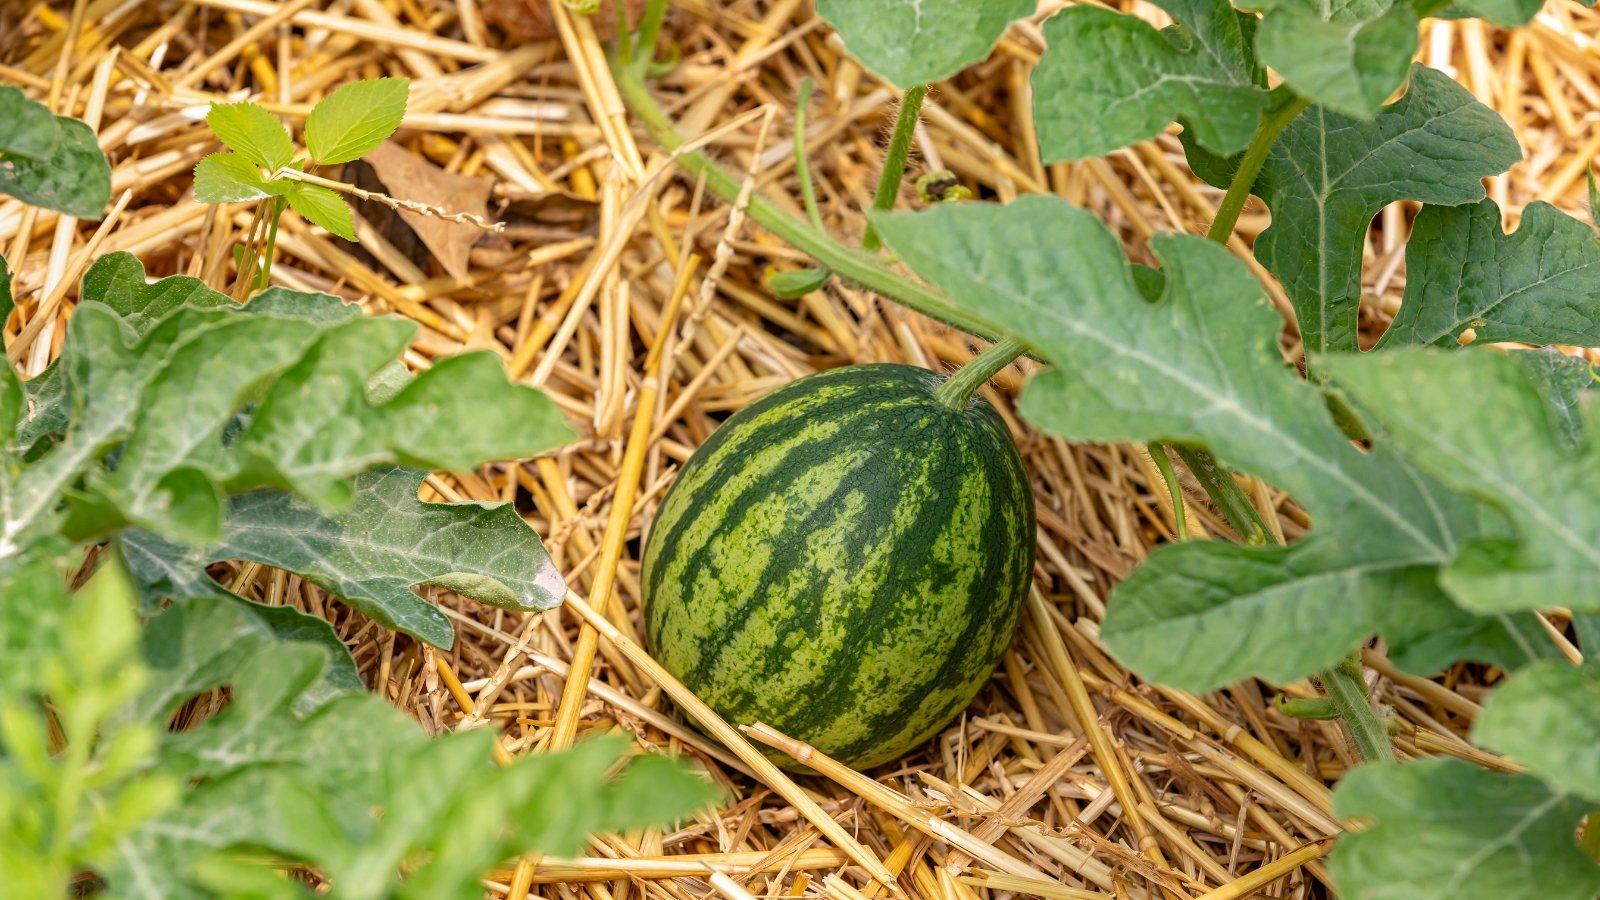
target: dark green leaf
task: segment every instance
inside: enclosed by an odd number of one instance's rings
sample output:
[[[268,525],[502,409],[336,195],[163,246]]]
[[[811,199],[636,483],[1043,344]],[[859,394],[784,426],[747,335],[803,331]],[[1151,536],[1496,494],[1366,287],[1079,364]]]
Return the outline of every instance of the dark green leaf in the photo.
[[[290,206],[310,223],[317,225],[349,241],[356,241],[352,214],[346,201],[337,193],[327,187],[299,182],[293,182],[286,195]]]
[[[1054,197],[1031,196],[1004,207],[970,203],[913,214],[874,215],[874,225],[910,267],[967,308],[1028,341],[1054,367],[1035,377],[1023,397],[1023,414],[1053,434],[1074,440],[1161,442],[1206,446],[1225,463],[1260,475],[1292,494],[1309,510],[1318,529],[1289,551],[1249,550],[1208,542],[1162,549],[1116,591],[1104,632],[1117,654],[1145,676],[1205,691],[1251,674],[1287,681],[1332,663],[1362,637],[1380,630],[1415,646],[1414,664],[1439,665],[1440,645],[1425,643],[1429,627],[1472,637],[1471,651],[1525,664],[1520,623],[1471,620],[1446,602],[1425,572],[1454,558],[1460,545],[1495,525],[1482,506],[1445,490],[1388,450],[1363,454],[1334,426],[1322,398],[1281,361],[1276,341],[1282,323],[1243,264],[1217,245],[1189,236],[1156,236],[1149,245],[1163,263],[1164,294],[1153,304],[1140,292],[1116,238],[1091,214]],[[1029,236],[1052,235],[1046,245]]]
[[[775,272],[769,272],[765,280],[768,288],[777,296],[783,299],[796,299],[821,289],[832,276],[832,271],[823,268]]]
[[[1226,0],[1158,0],[1179,24],[1160,32],[1138,18],[1095,6],[1069,6],[1046,22],[1044,29],[1049,48],[1034,71],[1035,119],[1045,162],[1094,157],[1159,134],[1169,122],[1181,118],[1194,139],[1214,153],[1230,155],[1246,148],[1267,102],[1267,92],[1258,86],[1250,45],[1250,20],[1240,16]]]
[[[1582,446],[1584,439],[1581,406],[1582,397],[1597,381],[1596,367],[1585,359],[1569,356],[1550,348],[1516,353],[1513,358],[1522,364],[1527,375],[1541,395],[1566,447],[1575,450]]]
[[[119,722],[164,721],[192,696],[228,684],[242,662],[257,650],[275,643],[303,645],[320,651],[325,659],[316,679],[297,696],[297,712],[308,712],[340,695],[366,690],[346,649],[326,621],[286,607],[268,607],[225,592],[213,585],[211,593],[178,598],[150,619],[142,635],[144,663],[154,674],[143,692],[118,713]]]
[[[423,503],[416,498],[423,474],[394,468],[358,476],[352,501],[336,515],[326,515],[296,496],[276,491],[256,491],[229,498],[222,541],[194,551],[156,543],[137,530],[125,536],[130,569],[145,591],[165,597],[217,590],[197,575],[212,561],[232,559],[252,560],[300,574],[383,624],[449,648],[455,634],[449,619],[411,591],[413,585],[437,585],[492,605],[519,610],[543,610],[557,605],[565,592],[564,582],[535,535],[508,505],[473,503],[445,504]]]
[[[290,136],[280,121],[260,105],[246,101],[229,104],[213,104],[206,116],[207,124],[222,142],[246,160],[269,171],[287,166],[292,161],[294,148]],[[201,202],[220,202],[206,200]]]
[[[9,194],[26,203],[84,219],[99,219],[110,201],[111,181],[109,164],[98,146],[94,132],[84,122],[65,117],[56,117],[58,141],[52,156],[42,161],[21,157],[0,157],[0,193]]]
[[[1546,783],[1600,805],[1600,665],[1575,666],[1564,659],[1547,661],[1520,672],[1492,693],[1474,727],[1474,739],[1524,765]]]
[[[1482,178],[1505,170],[1521,156],[1517,142],[1504,122],[1457,83],[1435,70],[1417,66],[1406,94],[1366,123],[1313,106],[1289,125],[1274,147],[1253,191],[1271,207],[1274,223],[1257,238],[1254,250],[1258,259],[1279,278],[1295,307],[1305,347],[1314,352],[1355,349],[1363,241],[1372,217],[1389,202],[1407,198],[1445,206],[1474,202],[1484,197]],[[1202,177],[1222,187],[1232,175],[1229,168],[1190,152],[1191,163]]]
[[[1329,862],[1341,895],[1369,900],[1591,900],[1600,889],[1600,867],[1579,848],[1574,837],[1579,822],[1592,805],[1554,791],[1534,777],[1486,771],[1457,759],[1430,759],[1399,765],[1366,765],[1349,772],[1335,791],[1335,809],[1342,818],[1370,819],[1369,826],[1341,838]]]
[[[239,153],[220,152],[211,154],[201,159],[194,169],[194,184],[195,200],[204,203],[229,203],[260,199],[269,196],[264,179],[257,165]]]
[[[342,86],[316,104],[306,119],[305,139],[310,156],[319,166],[354,161],[376,148],[397,129],[403,118],[409,90],[409,79],[387,77],[360,81]]]
[[[1462,606],[1479,611],[1509,611],[1562,604],[1585,612],[1600,612],[1600,519],[1589,499],[1600,492],[1600,461],[1592,439],[1576,451],[1569,449],[1560,418],[1517,360],[1489,351],[1448,353],[1435,350],[1398,349],[1380,354],[1329,357],[1327,365],[1338,386],[1352,394],[1365,415],[1386,427],[1388,441],[1434,476],[1462,493],[1479,496],[1507,512],[1520,540],[1483,541],[1460,554],[1444,575],[1443,585]],[[1589,431],[1592,406],[1585,406],[1585,430]]]
[[[1518,229],[1509,236],[1502,231],[1500,210],[1492,200],[1477,203],[1455,207],[1426,206],[1416,220],[1407,249],[1407,280],[1403,306],[1379,344],[1433,344],[1450,348],[1469,327],[1478,341],[1600,346],[1600,243],[1589,226],[1540,201],[1525,206]]]
[[[901,88],[942,80],[985,58],[1011,22],[1034,12],[1033,0],[818,0],[817,13],[840,34],[848,51],[865,66]]]
[[[1459,0],[1454,4],[1469,14],[1485,18],[1500,26],[1511,27],[1526,25],[1544,5],[1543,0]]]
[[[225,295],[211,289],[198,279],[186,276],[171,276],[147,283],[145,270],[138,258],[127,252],[114,252],[97,258],[82,279],[82,295],[87,299],[99,302],[117,314],[137,336],[143,337],[160,321],[182,309],[231,309],[239,305]]]
[[[1269,9],[1261,22],[1256,46],[1261,62],[1277,71],[1291,88],[1331,111],[1370,120],[1384,101],[1404,83],[1418,44],[1418,17],[1409,2],[1390,0],[1354,0],[1342,3],[1327,3],[1320,0],[1272,0],[1258,4]]]
[[[5,130],[0,135],[0,155],[8,155],[46,162],[56,153],[59,137],[56,117],[45,104],[28,99],[22,89],[12,86],[0,86],[0,122],[5,123]]]

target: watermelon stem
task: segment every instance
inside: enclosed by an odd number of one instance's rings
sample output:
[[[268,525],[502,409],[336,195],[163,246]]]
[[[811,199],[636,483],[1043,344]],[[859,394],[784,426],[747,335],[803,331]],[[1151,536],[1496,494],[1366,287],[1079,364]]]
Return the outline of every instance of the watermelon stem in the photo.
[[[999,372],[1027,351],[1021,341],[1013,337],[1007,337],[997,342],[964,365],[948,378],[935,392],[937,399],[953,410],[964,411],[968,406],[974,393]]]
[[[885,156],[883,169],[875,192],[872,208],[881,211],[890,210],[894,206],[909,158],[910,146],[919,120],[922,103],[928,89],[927,85],[918,85],[906,91],[897,114],[894,130]],[[861,246],[868,250],[878,250],[882,242],[874,227],[869,223]]]

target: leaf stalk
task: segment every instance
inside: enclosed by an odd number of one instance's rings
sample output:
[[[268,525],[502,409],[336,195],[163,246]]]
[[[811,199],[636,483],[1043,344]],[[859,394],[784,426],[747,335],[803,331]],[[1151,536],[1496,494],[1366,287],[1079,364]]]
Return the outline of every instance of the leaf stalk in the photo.
[[[892,209],[900,187],[909,158],[910,147],[920,115],[920,110],[928,89],[926,85],[919,85],[906,91],[898,112],[890,143],[885,154],[884,165],[874,196],[873,209],[884,211]],[[881,239],[869,222],[863,241],[863,249],[874,250],[881,248]]]

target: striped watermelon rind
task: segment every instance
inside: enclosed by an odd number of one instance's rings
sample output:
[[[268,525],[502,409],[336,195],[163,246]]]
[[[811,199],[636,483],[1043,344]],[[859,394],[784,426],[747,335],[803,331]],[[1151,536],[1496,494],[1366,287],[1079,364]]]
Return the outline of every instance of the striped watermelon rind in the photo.
[[[728,419],[689,460],[664,499],[648,539],[643,571],[646,635],[659,661],[726,719],[742,725],[762,721],[860,769],[898,758],[933,736],[968,704],[988,679],[1015,633],[1032,573],[1036,516],[1024,465],[1004,421],[987,402],[975,397],[960,411],[934,397],[944,378],[922,368],[879,363],[828,370],[777,389]]]

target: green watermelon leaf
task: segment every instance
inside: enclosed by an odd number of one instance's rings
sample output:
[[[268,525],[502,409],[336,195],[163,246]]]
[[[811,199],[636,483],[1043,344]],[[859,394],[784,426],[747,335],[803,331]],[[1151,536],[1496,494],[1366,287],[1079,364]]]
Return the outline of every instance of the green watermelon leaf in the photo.
[[[0,193],[8,194],[26,203],[84,219],[99,219],[110,201],[111,175],[109,164],[99,147],[94,132],[82,121],[57,115],[55,122],[57,139],[50,157],[36,159],[21,155],[0,155]]]
[[[416,498],[424,473],[401,469],[377,469],[357,477],[347,506],[330,515],[294,494],[270,490],[235,495],[227,500],[220,540],[207,546],[186,547],[137,530],[126,533],[121,543],[126,563],[144,592],[151,597],[210,595],[219,589],[204,574],[205,565],[220,560],[251,560],[299,574],[383,624],[448,649],[455,634],[449,619],[413,592],[413,585],[436,585],[501,608],[542,611],[558,604],[565,592],[565,583],[535,534],[507,504],[461,503],[424,503]]]
[[[1456,900],[1463,897],[1515,900],[1591,900],[1600,888],[1600,866],[1580,849],[1574,837],[1579,821],[1594,805],[1555,790],[1532,776],[1489,772],[1461,760],[1435,758],[1398,765],[1367,765],[1349,772],[1334,791],[1335,811],[1342,817],[1369,820],[1365,829],[1342,836],[1330,859],[1330,869],[1342,895],[1370,900]]]
[[[1209,542],[1160,547],[1137,573],[1117,588],[1104,628],[1105,639],[1126,663],[1148,677],[1201,692],[1252,674],[1286,682],[1327,666],[1375,630],[1394,637],[1407,664],[1426,672],[1449,661],[1453,649],[1519,666],[1546,653],[1535,622],[1526,617],[1475,618],[1455,609],[1432,581],[1435,568],[1450,561],[1464,542],[1501,527],[1485,506],[1447,490],[1391,451],[1361,452],[1335,426],[1319,393],[1282,363],[1275,340],[1282,322],[1242,263],[1217,245],[1189,236],[1156,236],[1149,245],[1163,263],[1164,292],[1155,304],[1144,298],[1114,236],[1090,214],[1054,197],[1027,196],[1005,207],[977,203],[872,218],[888,242],[914,271],[1028,343],[1054,367],[1033,378],[1021,408],[1030,421],[1067,440],[1163,442],[1207,447],[1224,463],[1261,475],[1298,498],[1319,525],[1312,535],[1287,550],[1250,549]],[[1051,234],[1047,246],[1028,236]],[[1461,637],[1462,648],[1440,636]],[[1077,264],[1059,266],[1062,254]]]
[[[501,767],[492,758],[493,733],[485,729],[431,738],[405,714],[356,685],[327,691],[329,664],[338,660],[317,642],[263,633],[247,605],[213,597],[180,599],[140,631],[125,576],[113,564],[70,600],[71,622],[40,666],[55,722],[78,753],[52,753],[42,696],[32,689],[0,697],[0,882],[22,897],[65,896],[73,880],[90,871],[116,896],[140,898],[204,897],[219,867],[241,879],[222,892],[229,896],[270,876],[260,853],[315,869],[343,897],[468,896],[493,864],[526,852],[574,854],[592,832],[670,824],[715,799],[707,781],[665,757],[625,758],[625,741],[588,741],[565,753],[528,756]],[[231,687],[229,707],[187,731],[169,732],[158,725],[194,696],[221,686]],[[51,825],[58,820],[79,823],[62,839]]]
[[[1517,536],[1477,542],[1456,557],[1443,576],[1443,585],[1462,607],[1483,612],[1527,609],[1559,602],[1579,611],[1600,612],[1600,519],[1586,499],[1600,487],[1595,444],[1587,439],[1577,451],[1570,450],[1562,423],[1539,388],[1517,360],[1487,351],[1452,353],[1420,349],[1398,349],[1385,353],[1327,358],[1331,378],[1355,399],[1362,414],[1386,428],[1386,440],[1431,475],[1460,492],[1481,497],[1506,512]],[[1584,430],[1592,432],[1592,406],[1583,406]],[[1460,397],[1472,397],[1470,406],[1458,402]]]
[[[1068,6],[1043,26],[1049,48],[1034,71],[1035,119],[1045,162],[1072,160],[1101,155],[1157,135],[1168,123],[1181,118],[1194,139],[1213,153],[1227,156],[1245,149],[1268,102],[1251,53],[1254,18],[1239,15],[1226,0],[1159,0],[1179,24],[1160,32],[1138,18],[1098,6]]]
[[[1372,119],[1386,99],[1404,83],[1418,46],[1418,17],[1410,2],[1403,0],[1359,0],[1336,4],[1310,0],[1259,0],[1255,5],[1265,9],[1255,48],[1262,63],[1276,70],[1294,91],[1333,112],[1361,119]]]
[[[1491,695],[1476,723],[1473,736],[1476,741],[1510,756],[1546,783],[1600,805],[1600,663],[1575,666],[1564,660],[1549,660],[1518,673]],[[1585,653],[1595,653],[1586,646]]]
[[[1504,122],[1457,83],[1435,70],[1417,66],[1407,93],[1366,123],[1316,106],[1306,110],[1287,127],[1271,151],[1253,190],[1273,212],[1273,224],[1258,236],[1253,249],[1258,260],[1280,280],[1294,305],[1303,342],[1310,353],[1355,349],[1363,240],[1373,216],[1387,204],[1404,198],[1445,206],[1473,203],[1484,198],[1483,178],[1503,171],[1521,157],[1517,142]],[[1234,167],[1186,141],[1191,167],[1211,184],[1227,187]]]
[[[1523,367],[1525,373],[1543,398],[1548,412],[1556,426],[1564,446],[1573,451],[1582,447],[1584,440],[1581,404],[1584,393],[1594,386],[1598,378],[1595,367],[1585,359],[1568,356],[1551,348],[1518,353],[1513,356]]]
[[[1455,345],[1469,327],[1478,341],[1600,346],[1600,243],[1589,226],[1543,202],[1530,203],[1523,211],[1518,229],[1508,236],[1501,230],[1501,212],[1492,200],[1455,207],[1425,207],[1415,221],[1407,249],[1407,279],[1404,303],[1378,346],[1409,344]]]
[[[255,103],[245,101],[231,104],[213,104],[207,113],[206,122],[221,141],[240,156],[257,166],[271,171],[289,165],[293,158],[294,148],[287,129],[266,109]]]
[[[818,14],[839,33],[850,53],[869,69],[902,88],[939,81],[986,57],[1011,22],[1033,13],[1033,0],[818,0]]]
[[[6,123],[6,129],[0,136],[0,155],[8,155],[42,162],[50,159],[57,150],[59,135],[56,118],[45,104],[30,100],[20,88],[13,86],[0,86],[0,122]]]
[[[1597,185],[1592,164],[1587,169],[1586,173],[1588,204],[1588,208],[1591,224],[1600,229],[1600,186]]]
[[[307,117],[304,135],[308,152],[317,165],[329,165],[353,161],[375,149],[398,128],[404,116],[410,83],[406,78],[385,77],[354,82],[340,87],[317,103]],[[317,222],[335,233],[341,233],[321,222]],[[308,220],[313,217],[296,207]]]

